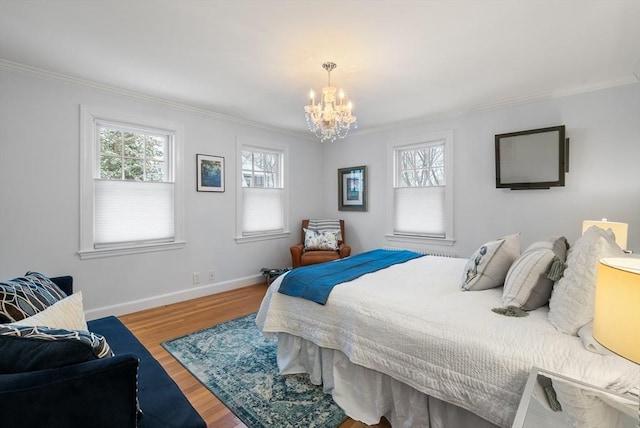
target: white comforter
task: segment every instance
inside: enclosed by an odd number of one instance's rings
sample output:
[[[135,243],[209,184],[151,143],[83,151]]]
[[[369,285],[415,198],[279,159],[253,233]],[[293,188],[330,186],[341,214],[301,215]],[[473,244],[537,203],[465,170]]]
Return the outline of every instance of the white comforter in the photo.
[[[461,291],[459,285],[466,260],[426,256],[335,286],[325,306],[299,298],[283,295],[277,292],[282,276],[273,282],[263,301],[256,322],[265,333],[286,332],[311,341],[320,346],[340,350],[354,363],[386,374],[422,392],[469,410],[495,424],[505,427],[511,426],[530,368],[536,366],[619,392],[637,389],[640,375],[638,366],[618,356],[597,354],[586,350],[579,338],[558,332],[547,320],[547,307],[539,308],[523,318],[506,317],[492,312],[492,308],[501,306],[502,288],[482,291]]]

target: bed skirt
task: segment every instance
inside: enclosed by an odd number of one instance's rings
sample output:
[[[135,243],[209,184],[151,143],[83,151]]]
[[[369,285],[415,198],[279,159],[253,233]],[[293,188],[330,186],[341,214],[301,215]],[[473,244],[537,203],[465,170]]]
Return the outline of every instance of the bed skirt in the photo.
[[[309,373],[312,384],[323,385],[324,392],[332,394],[334,400],[345,412],[349,417],[369,425],[377,424],[383,416],[390,422],[393,428],[447,428],[454,427],[497,428],[497,426],[462,408],[427,395],[382,373],[352,363],[345,354],[337,350],[322,348],[307,340],[285,333],[278,333],[277,357],[280,374]]]

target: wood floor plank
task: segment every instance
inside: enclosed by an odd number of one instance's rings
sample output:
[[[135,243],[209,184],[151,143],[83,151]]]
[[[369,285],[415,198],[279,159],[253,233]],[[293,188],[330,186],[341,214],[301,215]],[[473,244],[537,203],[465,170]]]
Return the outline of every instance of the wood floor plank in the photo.
[[[209,428],[247,428],[244,424],[214,395],[194,377],[161,346],[162,342],[186,335],[193,332],[258,311],[266,290],[266,284],[257,284],[242,288],[170,305],[166,305],[126,315],[120,316],[121,320],[159,362],[176,382],[193,406],[205,420]],[[361,428],[370,426],[348,418],[339,428]],[[385,419],[379,424],[371,427],[391,428]]]

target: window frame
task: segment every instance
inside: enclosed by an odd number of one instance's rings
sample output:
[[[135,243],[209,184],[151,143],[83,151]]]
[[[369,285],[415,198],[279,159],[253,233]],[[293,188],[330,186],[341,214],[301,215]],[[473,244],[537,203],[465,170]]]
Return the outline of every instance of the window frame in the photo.
[[[140,126],[124,126],[120,123],[98,120],[96,126],[98,132],[102,129],[107,129],[121,132],[122,133],[133,132],[144,135],[146,137],[159,137],[163,138],[168,137],[164,143],[166,144],[165,151],[162,161],[165,165],[163,168],[165,174],[169,179],[160,182],[170,182],[175,183],[174,177],[173,154],[172,148],[174,144],[171,140],[175,140],[175,134],[168,130],[164,130],[144,128]],[[125,172],[124,166],[127,160],[139,160],[145,163],[151,161],[158,161],[154,158],[149,159],[146,155],[146,150],[143,151],[142,157],[128,156],[124,153],[125,144],[122,140],[122,153],[118,155],[110,154],[105,154],[104,157],[115,158],[121,159],[123,167],[121,173],[124,176]],[[98,163],[103,159],[102,147],[95,152],[98,157]],[[143,168],[143,175],[147,177],[146,164]],[[144,182],[159,182],[158,180],[140,180]],[[122,177],[122,181],[130,181]],[[97,164],[100,171],[101,171],[101,165]],[[100,179],[109,179],[100,177]]]
[[[454,142],[453,131],[443,131],[426,134],[396,141],[389,141],[387,145],[388,174],[387,181],[387,199],[386,230],[385,238],[389,241],[404,242],[422,244],[433,244],[447,246],[451,246],[455,243],[454,232],[454,225],[453,146]],[[395,214],[395,190],[398,179],[399,152],[429,146],[444,140],[445,170],[445,182],[444,186],[445,192],[444,212],[445,232],[444,237],[429,236],[420,234],[398,233],[394,232]]]
[[[244,175],[245,170],[243,163],[243,158],[241,158],[242,178],[243,176],[242,187],[245,188],[249,187],[262,188],[275,188],[284,189],[283,180],[282,161],[283,157],[281,151],[269,150],[262,148],[253,148],[246,145],[241,151],[241,155],[242,157],[244,152],[250,152],[253,154],[258,153],[262,155],[275,155],[279,158],[274,170],[262,171],[264,176],[268,175],[273,175],[274,179],[273,180],[276,185],[272,187],[264,187],[265,176],[262,180],[263,185],[259,186],[245,186],[246,181]],[[260,177],[256,175],[255,162],[254,162],[251,171],[252,178],[251,176],[252,185]]]
[[[402,158],[404,153],[411,152],[416,152],[422,149],[426,149],[430,151],[431,148],[437,146],[442,146],[444,151],[446,152],[446,143],[442,140],[438,140],[436,141],[431,141],[427,143],[400,147],[396,147],[394,150],[394,155],[396,156],[395,163],[395,173],[394,188],[405,187],[429,187],[446,186],[446,165],[444,164],[438,167],[444,171],[444,184],[435,185],[413,186],[408,186],[402,185],[402,172],[410,171],[414,173],[413,176],[421,170],[417,168],[407,169],[402,170]],[[429,172],[434,168],[421,168]],[[445,162],[446,164],[446,153],[444,153]]]
[[[184,232],[184,195],[182,143],[183,129],[182,125],[169,123],[110,110],[84,105],[80,105],[80,248],[78,252],[81,259],[89,259],[152,252],[178,249],[183,248],[186,243]],[[100,176],[100,152],[98,136],[98,127],[104,123],[131,129],[138,129],[150,132],[154,131],[173,136],[168,143],[169,161],[172,165],[168,167],[174,183],[174,240],[166,242],[158,242],[128,243],[121,245],[112,245],[102,248],[96,248],[94,240],[95,214],[95,195],[94,182],[96,178]]]
[[[236,235],[235,239],[236,243],[244,243],[267,240],[286,238],[290,236],[289,221],[289,149],[288,145],[263,141],[259,142],[250,140],[238,139],[236,143],[237,173],[236,184]],[[263,153],[274,153],[278,154],[280,159],[278,171],[280,187],[268,188],[262,189],[274,189],[278,188],[282,189],[283,230],[258,232],[244,233],[243,229],[244,199],[243,191],[247,188],[243,186],[244,180],[242,160],[242,151],[260,152]],[[250,187],[255,189],[259,189],[263,187]]]

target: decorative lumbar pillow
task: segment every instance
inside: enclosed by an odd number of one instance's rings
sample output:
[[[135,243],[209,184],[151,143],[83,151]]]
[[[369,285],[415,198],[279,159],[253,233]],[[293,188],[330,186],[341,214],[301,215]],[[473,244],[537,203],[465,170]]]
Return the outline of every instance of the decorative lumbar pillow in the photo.
[[[327,230],[319,232],[308,229],[305,229],[305,240],[304,247],[305,251],[326,250],[337,250],[339,246],[338,239],[339,231],[331,231]]]
[[[578,330],[593,320],[596,275],[598,260],[605,257],[617,257],[624,256],[624,251],[617,245],[612,231],[603,229],[593,226],[586,231],[574,244],[567,254],[566,266],[563,277],[555,283],[549,303],[549,310],[548,319],[559,331],[573,335],[577,335]]]
[[[520,254],[520,247],[519,234],[512,234],[496,240],[490,241],[482,245],[471,257],[465,266],[462,281],[462,289],[467,291],[472,290],[483,290],[502,286],[510,266],[517,258]]]
[[[512,306],[529,311],[547,304],[553,288],[555,278],[561,275],[565,260],[568,247],[568,243],[565,237],[552,237],[531,244],[510,267],[505,280],[502,301],[505,307]]]
[[[73,330],[88,330],[83,308],[82,293],[83,292],[79,291],[55,303],[44,310],[32,316],[16,322],[15,324],[27,326],[45,326],[51,328]]]
[[[103,336],[86,331],[74,331],[62,329],[51,329],[44,327],[39,327],[5,324],[0,326],[0,373],[18,373],[60,367],[101,358],[112,356],[113,354],[108,344]]]
[[[0,282],[0,323],[6,323],[18,321],[40,312],[65,297],[66,295],[58,286],[45,276],[39,273],[34,272],[30,272],[23,277],[4,282]]]

